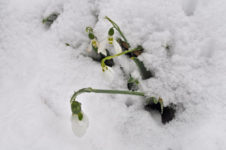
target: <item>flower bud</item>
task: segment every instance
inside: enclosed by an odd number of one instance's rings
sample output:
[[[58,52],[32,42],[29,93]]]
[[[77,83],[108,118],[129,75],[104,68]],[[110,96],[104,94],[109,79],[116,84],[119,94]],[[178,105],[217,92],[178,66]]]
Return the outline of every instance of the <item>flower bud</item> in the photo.
[[[82,112],[83,116],[83,120],[81,120],[83,121],[79,120],[79,116],[75,114],[72,114],[71,118],[71,122],[72,130],[75,136],[80,137],[82,137],[86,132],[88,128],[89,124],[88,117],[83,113]]]

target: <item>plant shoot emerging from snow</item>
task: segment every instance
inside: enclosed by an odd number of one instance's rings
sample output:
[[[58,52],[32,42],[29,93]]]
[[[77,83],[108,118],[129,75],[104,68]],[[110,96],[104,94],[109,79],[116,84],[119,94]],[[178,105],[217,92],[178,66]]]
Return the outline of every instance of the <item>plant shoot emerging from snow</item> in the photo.
[[[145,93],[141,92],[134,91],[116,90],[98,89],[94,89],[90,87],[88,88],[83,88],[75,92],[74,93],[71,98],[70,103],[71,103],[71,107],[72,115],[76,115],[80,121],[83,120],[83,115],[81,105],[81,103],[77,101],[78,94],[79,95],[83,93],[95,93],[112,94],[121,94],[128,95],[141,96],[146,98],[146,97]],[[159,103],[161,107],[161,113],[163,113],[163,102],[161,98],[158,99],[154,97],[150,97],[152,98],[148,98],[147,101],[149,103],[153,102],[155,104]]]
[[[104,57],[106,58],[102,59],[101,64],[102,70],[103,72],[107,70],[108,70],[108,68],[105,63],[105,61],[119,56],[129,53],[139,50],[139,48],[135,48],[135,49],[128,50],[117,54],[112,56]]]
[[[51,26],[54,21],[58,18],[59,14],[60,13],[53,13],[51,14],[47,17],[42,20],[42,23],[49,27]]]
[[[143,51],[143,47],[141,46],[137,46],[136,48],[130,49],[130,45],[127,40],[125,36],[122,32],[118,25],[108,17],[104,17],[112,24],[113,28],[112,26],[108,31],[108,35],[107,39],[103,40],[104,41],[99,42],[97,37],[95,36],[94,31],[92,27],[86,27],[86,31],[90,40],[90,46],[89,46],[95,54],[102,56],[100,61],[101,63],[102,71],[104,72],[107,70],[112,70],[106,63],[106,62],[122,55],[128,55],[131,60],[133,60],[139,69],[141,75],[143,80],[147,79],[152,76],[151,72],[144,67],[144,63],[137,58]],[[92,93],[115,94],[121,94],[128,95],[141,96],[145,98],[146,100],[146,108],[154,108],[160,112],[160,113],[162,117],[164,113],[164,109],[163,102],[162,98],[150,97],[148,97],[144,94],[146,93],[135,91],[139,89],[138,88],[139,81],[131,76],[129,73],[128,86],[129,91],[123,90],[115,90],[99,89],[87,88],[83,88],[75,92],[74,93],[71,98],[70,103],[71,103],[72,119],[73,124],[75,124],[74,126],[78,127],[82,126],[78,123],[84,121],[84,112],[82,110],[81,103],[77,101],[78,94],[79,95],[83,93]],[[113,47],[116,54],[111,56],[109,55],[109,51],[105,47],[109,46]],[[122,38],[122,39],[118,38],[116,41],[114,35],[115,31],[116,29]],[[72,130],[79,135],[82,134],[76,130],[78,128]],[[83,124],[86,125],[86,123]]]

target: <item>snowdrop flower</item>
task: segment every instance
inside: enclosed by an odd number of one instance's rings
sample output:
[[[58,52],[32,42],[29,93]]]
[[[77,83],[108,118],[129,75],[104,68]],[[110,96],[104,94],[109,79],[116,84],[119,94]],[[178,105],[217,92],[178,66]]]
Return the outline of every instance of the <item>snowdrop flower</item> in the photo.
[[[107,54],[106,50],[107,44],[112,45],[113,45],[114,49],[116,53],[117,54],[122,52],[122,49],[118,42],[114,39],[113,34],[114,36],[114,31],[113,27],[109,29],[108,34],[108,38],[107,40],[103,40],[99,45],[98,49],[98,53],[102,53],[103,55],[107,56]]]
[[[122,49],[118,42],[114,39],[113,34],[114,36],[114,31],[113,27],[109,29],[108,34],[108,42],[111,46],[112,44],[116,53],[117,54],[122,52]]]
[[[92,39],[91,41],[91,45],[95,48],[98,48],[99,45],[97,40],[96,39]]]
[[[87,52],[91,52],[93,48],[97,53],[97,50],[99,46],[99,44],[97,40],[96,39],[96,38],[92,39],[91,40],[91,41],[87,50],[89,51]]]
[[[88,36],[91,41],[89,47],[88,46],[88,51],[91,51],[92,49],[97,52],[97,50],[99,46],[99,44],[96,37],[95,36],[93,32],[93,29],[90,27],[86,27],[86,32],[88,32]]]
[[[112,68],[108,66],[106,70],[108,71],[103,71],[103,75],[104,79],[110,81],[108,82],[112,82],[114,80],[115,72]]]
[[[72,114],[71,118],[71,122],[72,130],[75,136],[80,137],[81,137],[86,133],[89,123],[88,118],[82,111],[83,117],[82,121],[81,119],[80,121],[79,118],[77,114]]]
[[[122,49],[118,42],[114,39],[113,42],[114,49],[117,54],[122,52]]]
[[[122,52],[122,49],[118,42],[115,40],[113,36],[109,36],[108,39],[108,43],[111,45],[113,45],[116,55],[117,54]]]
[[[106,65],[105,62],[106,58],[111,57],[113,56],[107,56],[109,57],[105,57],[103,60],[102,58],[101,65],[103,73],[103,78],[104,76],[105,80],[109,80],[107,81],[112,82],[114,80],[115,74],[114,69],[113,71],[112,67]]]
[[[107,41],[106,40],[102,40],[104,41],[100,42],[98,49],[98,51],[96,52],[101,53],[105,56],[107,56],[106,46],[108,45],[106,45]]]

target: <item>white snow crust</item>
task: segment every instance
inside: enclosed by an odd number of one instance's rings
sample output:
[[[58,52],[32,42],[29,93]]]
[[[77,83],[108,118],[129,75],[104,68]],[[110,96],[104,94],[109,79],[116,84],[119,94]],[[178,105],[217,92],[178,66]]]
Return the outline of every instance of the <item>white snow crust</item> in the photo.
[[[84,0],[0,0],[0,150],[7,150],[142,150],[222,150],[226,149],[226,40],[226,0],[220,0]],[[89,120],[89,126],[84,136],[78,137],[73,134],[71,122],[70,98],[74,91],[86,87],[127,90],[126,81],[119,67],[120,61],[131,74],[137,75],[136,68],[132,61],[124,61],[119,58],[115,60],[114,77],[106,78],[101,69],[100,64],[87,57],[87,49],[90,42],[85,31],[85,26],[92,26],[98,38],[102,40],[106,38],[107,32],[111,25],[108,21],[104,19],[106,15],[118,24],[132,46],[142,45],[146,51],[139,57],[149,69],[155,71],[155,77],[144,81],[140,81],[140,89],[148,94],[163,97],[165,105],[172,103],[179,104],[180,109],[176,114],[176,118],[164,126],[159,119],[143,109],[143,99],[139,97],[118,95],[86,94],[80,95],[78,99],[82,104],[82,108]],[[49,29],[42,24],[42,19],[53,12],[60,12],[59,16]],[[171,46],[169,50],[164,49],[167,45]],[[72,46],[64,46],[69,42]]]

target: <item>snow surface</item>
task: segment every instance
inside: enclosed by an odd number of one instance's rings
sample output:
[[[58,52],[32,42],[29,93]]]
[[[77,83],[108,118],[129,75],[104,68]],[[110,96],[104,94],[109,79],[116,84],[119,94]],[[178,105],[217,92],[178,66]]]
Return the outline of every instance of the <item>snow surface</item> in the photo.
[[[222,150],[226,148],[226,75],[226,25],[226,0],[174,0],[168,1],[160,0],[51,0],[0,0],[0,135],[0,150],[39,150],[43,149],[66,150],[117,150],[197,150],[201,149],[210,150]],[[69,100],[74,91],[84,87],[115,89],[126,89],[126,82],[118,66],[113,67],[115,72],[114,80],[111,82],[105,78],[99,63],[95,62],[85,55],[89,40],[84,30],[86,26],[93,26],[99,39],[104,39],[111,24],[105,20],[103,16],[108,16],[120,26],[132,46],[142,44],[146,51],[139,58],[144,61],[145,65],[155,72],[156,77],[142,82],[140,88],[151,95],[162,96],[166,105],[171,102],[179,104],[180,108],[175,119],[168,124],[162,125],[158,118],[143,109],[142,98],[117,95],[87,94],[81,95],[78,100],[82,103],[82,107],[89,120],[89,127],[83,137],[77,137],[73,134],[70,120],[71,114]],[[48,30],[42,23],[42,18],[53,12],[60,12],[59,16]],[[73,48],[64,46],[66,42],[72,44]],[[134,66],[130,64],[130,71],[134,71]],[[170,45],[170,50],[164,49],[166,45]],[[121,64],[129,65],[127,61]]]

